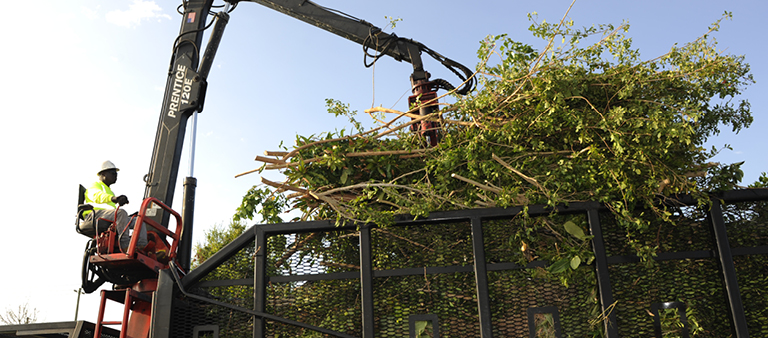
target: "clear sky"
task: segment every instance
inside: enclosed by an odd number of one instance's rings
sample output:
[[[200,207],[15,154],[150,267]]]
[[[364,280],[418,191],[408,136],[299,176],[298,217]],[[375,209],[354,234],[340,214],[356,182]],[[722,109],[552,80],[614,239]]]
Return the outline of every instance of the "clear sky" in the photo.
[[[130,197],[129,212],[137,211],[144,189],[142,178],[148,169],[173,41],[179,30],[181,19],[175,8],[181,1],[122,0],[37,0],[16,7],[0,21],[3,39],[0,61],[4,68],[1,85],[0,160],[2,232],[0,239],[0,311],[26,303],[39,310],[39,321],[73,321],[83,250],[87,240],[73,230],[77,184],[91,184],[101,162],[109,158],[121,169],[113,191]],[[242,2],[232,14],[211,73],[205,110],[199,117],[195,175],[198,179],[194,241],[200,241],[206,228],[229,221],[245,192],[259,180],[256,174],[234,179],[234,175],[258,167],[253,158],[266,150],[277,150],[281,141],[291,144],[296,134],[308,135],[345,127],[345,121],[325,113],[325,98],[337,99],[360,111],[375,105],[402,110],[406,108],[411,66],[384,57],[373,70],[364,67],[362,49],[356,44],[259,5]],[[731,144],[734,151],[724,151],[714,160],[726,163],[746,161],[744,185],[755,181],[768,167],[765,154],[768,100],[764,79],[768,78],[767,48],[759,32],[768,10],[765,1],[663,0],[629,1],[577,0],[569,16],[578,26],[629,21],[630,35],[646,60],[665,53],[673,44],[693,41],[726,11],[732,11],[735,19],[725,22],[716,37],[727,54],[745,55],[757,82],[744,93],[751,103],[755,121],[751,128],[735,136],[727,130],[709,142],[713,145]],[[385,16],[403,19],[394,30],[397,35],[415,39],[446,56],[474,69],[479,42],[488,34],[504,34],[542,49],[543,44],[529,35],[527,13],[536,12],[549,22],[561,20],[572,0],[526,1],[417,1],[403,0],[369,1],[317,0],[323,6],[334,8],[384,28],[390,22]],[[81,300],[80,318],[95,322],[99,300],[97,291]],[[424,65],[433,75],[456,83],[456,78],[434,61]],[[187,160],[183,160],[180,178],[187,176]],[[180,209],[180,191],[177,195],[176,209]]]

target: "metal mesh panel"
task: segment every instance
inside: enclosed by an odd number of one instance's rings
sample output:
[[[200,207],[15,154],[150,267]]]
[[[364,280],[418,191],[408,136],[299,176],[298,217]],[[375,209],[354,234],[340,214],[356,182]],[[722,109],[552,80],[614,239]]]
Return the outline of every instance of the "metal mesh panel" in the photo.
[[[738,283],[743,301],[749,332],[752,337],[768,337],[768,256],[764,255],[754,255],[750,256],[740,256],[734,257],[734,261],[738,276]]]
[[[253,327],[253,317],[249,314],[201,301],[180,296],[174,300],[171,322],[170,337],[193,337],[193,333],[196,326],[214,325],[218,327],[220,338],[230,338],[252,337]],[[253,287],[247,286],[232,286],[198,289],[193,292],[197,294],[212,299],[249,309],[253,308]]]
[[[595,281],[593,267],[581,266],[576,277],[582,280],[578,283],[571,283],[567,288],[557,281],[540,278],[533,278],[533,269],[522,269],[503,271],[492,271],[488,273],[488,280],[491,303],[492,323],[495,336],[504,337],[528,337],[530,332],[528,310],[533,308],[554,307],[559,315],[563,337],[585,337],[599,329],[589,323],[600,310],[597,303]],[[572,222],[583,229],[587,228],[586,216],[582,213],[571,215],[550,215],[546,217],[517,217],[510,219],[485,222],[483,229],[487,263],[498,263],[511,262],[523,266],[538,259],[539,255],[556,246],[558,241],[564,240],[577,241],[565,229],[563,225],[567,222]],[[532,240],[525,243],[515,236],[516,229],[526,229]]]
[[[742,296],[750,336],[759,337],[768,336],[768,284],[768,256],[753,254],[733,257],[738,279],[739,288]],[[724,206],[724,214],[730,244],[732,248],[745,248],[763,246],[768,246],[768,202],[745,202]]]
[[[683,302],[688,306],[688,320],[695,319],[704,330],[697,337],[722,337],[733,330],[730,320],[730,314],[724,286],[720,278],[721,274],[718,262],[714,259],[700,259],[698,260],[683,260],[658,262],[648,267],[642,264],[623,264],[610,266],[611,282],[616,303],[615,310],[620,336],[654,336],[654,319],[650,312],[652,304],[673,301]]]
[[[517,239],[513,237],[514,231],[511,229],[521,227],[527,227],[531,221],[522,217],[511,219],[488,221],[483,222],[484,248],[487,263],[514,262],[518,263],[526,261],[520,249],[522,243]]]
[[[671,222],[667,222],[648,214],[644,214],[642,218],[648,221],[650,225],[643,232],[633,228],[633,235],[631,239],[639,243],[644,243],[653,246],[658,246],[657,253],[672,252],[703,251],[715,250],[712,227],[703,212],[693,207],[681,207],[669,209],[672,213]],[[601,211],[600,218],[606,249],[607,256],[630,256],[638,254],[628,242],[626,225],[619,224],[611,213]]]
[[[221,306],[189,298],[178,293],[173,302],[173,310],[171,314],[170,337],[193,337],[196,327],[211,325],[218,328],[219,337],[252,337],[253,327],[253,317],[249,314]],[[203,278],[203,283],[213,283],[219,286],[210,286],[196,287],[186,291],[193,294],[231,305],[253,310],[254,301],[253,276],[254,278],[253,264],[254,246],[249,245],[221,263]],[[236,280],[242,280],[244,285],[234,285]],[[211,334],[201,334],[200,337],[207,337]]]
[[[581,242],[566,231],[563,225],[567,222],[571,222],[587,233],[588,226],[585,214],[553,215],[533,217],[516,216],[510,219],[483,221],[484,244],[487,263],[511,262],[523,266],[539,258],[540,254],[550,252],[548,256],[552,256],[553,248],[561,241],[569,241],[573,243]],[[521,230],[528,236],[529,240],[523,241],[517,233]]]
[[[556,307],[560,318],[563,337],[587,337],[599,329],[595,326],[590,325],[590,321],[599,310],[594,282],[586,281],[579,283],[573,283],[567,287],[555,281],[531,278],[529,271],[521,270],[511,271],[489,272],[489,290],[491,297],[491,311],[493,320],[494,336],[501,337],[529,337],[529,326],[527,310],[533,308],[552,306]]]
[[[691,207],[670,207],[671,219],[665,222],[650,214],[636,213],[648,221],[641,230],[633,229],[631,238],[627,238],[626,224],[619,224],[608,211],[600,211],[599,219],[606,251],[611,294],[616,303],[604,305],[615,315],[619,337],[654,337],[657,321],[666,336],[680,336],[680,314],[677,309],[682,309],[696,338],[733,336],[734,327],[708,210]],[[559,337],[605,336],[596,279],[606,277],[595,272],[591,245],[583,234],[575,235],[574,224],[588,235],[587,209],[570,208],[565,215],[528,216],[496,214],[482,224],[492,329],[495,337],[526,337],[530,334],[529,320],[557,320],[561,329]],[[474,263],[472,225],[466,220],[488,214],[465,211],[451,219],[442,215],[438,224],[428,220],[418,224],[410,222],[370,230],[374,337],[408,337],[411,317],[436,318],[441,337],[475,337],[480,335],[478,300]],[[268,314],[356,336],[363,336],[360,264],[360,233],[351,229],[313,231],[312,225],[296,227],[298,233],[282,234],[268,232],[265,271],[268,279],[265,303]],[[742,299],[751,336],[768,336],[768,268],[768,225],[765,201],[724,205],[723,212]],[[216,325],[221,337],[249,337],[253,335],[253,318],[247,314],[176,295],[173,306],[171,332],[173,337],[190,337],[196,325]],[[249,309],[253,308],[253,259],[255,251],[251,246],[216,267],[204,280],[203,286],[189,291],[208,298]],[[266,320],[267,337],[327,337],[311,330]],[[568,266],[569,285],[564,284],[544,272],[577,254],[582,258],[576,270]],[[657,248],[642,257],[636,257],[638,244]],[[560,241],[570,241],[578,251],[562,252]],[[537,334],[552,335],[554,325],[544,324]],[[659,308],[659,303],[683,304],[676,308]],[[526,244],[519,236],[518,230],[524,230]],[[220,286],[237,284],[240,280],[248,286]],[[546,316],[547,311],[555,311],[556,316]]]
[[[267,312],[280,317],[340,332],[344,332],[360,336],[361,324],[360,288],[358,279],[308,280],[293,279],[295,281],[277,282],[270,282],[267,291]],[[267,271],[269,276],[282,277],[293,277],[359,271],[359,234],[355,231],[345,230],[343,231],[318,232],[273,236],[268,239]],[[325,337],[325,335],[306,329],[267,320],[267,337]]]
[[[626,243],[626,232],[616,221],[613,215],[602,211],[599,215],[599,220],[602,230],[605,248],[605,252],[607,256],[617,256],[632,255],[636,253]]]
[[[359,271],[358,233],[354,231],[345,231],[318,232],[272,236],[268,238],[268,247],[267,270],[269,276],[295,276],[319,274],[325,273]]]
[[[737,203],[723,206],[723,212],[726,224],[729,241],[732,248],[753,247],[768,245],[768,202],[751,202]]]
[[[372,240],[373,270],[379,270],[447,266],[464,266],[473,264],[473,256],[470,226],[468,222],[460,222],[401,227],[388,227],[384,229],[374,229],[371,236]]]
[[[617,264],[609,266],[610,280],[615,301],[615,312],[620,335],[655,336],[654,324],[656,319],[651,312],[652,304],[677,301],[687,305],[686,317],[690,321],[694,321],[701,330],[697,337],[718,337],[733,330],[730,320],[730,312],[718,260],[713,257],[707,258]],[[657,247],[655,254],[687,252],[714,252],[716,248],[712,226],[704,211],[691,207],[669,208],[672,214],[670,223],[648,214],[643,215],[650,225],[641,231],[634,229],[632,238],[627,238],[626,232],[610,214],[601,214],[601,220],[608,256],[628,256],[637,254],[632,247],[630,239],[643,244]],[[658,320],[664,334],[679,331],[676,320]]]
[[[381,277],[374,279],[374,310],[376,337],[409,337],[409,316],[420,314],[437,314],[441,337],[479,337],[480,333],[477,312],[477,302],[475,298],[475,282],[473,273],[449,273],[417,276]]]
[[[361,336],[361,313],[359,280],[353,279],[342,279],[338,280],[329,280],[281,283],[270,283],[267,292],[267,312],[283,318],[289,319],[324,328],[357,336]],[[327,336],[306,329],[267,320],[267,331],[268,337],[323,337]]]
[[[409,317],[412,315],[437,314],[441,337],[466,337],[479,335],[474,274],[462,272],[427,274],[425,270],[418,275],[382,277],[374,278],[373,286],[374,294],[374,323],[377,337],[409,337]],[[390,227],[372,231],[372,261],[374,270],[385,270],[449,266],[459,267],[473,264],[473,256],[470,224],[466,222],[459,222],[400,227]]]

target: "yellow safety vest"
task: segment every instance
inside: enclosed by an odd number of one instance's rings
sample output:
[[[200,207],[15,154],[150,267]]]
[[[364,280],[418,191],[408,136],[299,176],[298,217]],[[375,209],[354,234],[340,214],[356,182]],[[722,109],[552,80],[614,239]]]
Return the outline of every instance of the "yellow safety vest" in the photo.
[[[100,181],[96,181],[91,187],[86,190],[85,197],[85,203],[93,206],[95,210],[106,209],[116,209],[116,204],[110,200],[116,195],[112,191],[107,185]],[[84,213],[86,216],[90,211]]]

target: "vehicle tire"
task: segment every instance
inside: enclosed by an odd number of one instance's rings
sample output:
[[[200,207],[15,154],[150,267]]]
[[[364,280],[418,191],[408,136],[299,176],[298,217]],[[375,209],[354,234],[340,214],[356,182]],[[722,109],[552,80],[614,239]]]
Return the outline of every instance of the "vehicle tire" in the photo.
[[[89,257],[96,253],[96,249],[95,240],[90,240],[87,245],[84,253],[82,269],[82,289],[86,294],[90,294],[104,284],[105,280],[102,275],[97,266],[90,264]]]

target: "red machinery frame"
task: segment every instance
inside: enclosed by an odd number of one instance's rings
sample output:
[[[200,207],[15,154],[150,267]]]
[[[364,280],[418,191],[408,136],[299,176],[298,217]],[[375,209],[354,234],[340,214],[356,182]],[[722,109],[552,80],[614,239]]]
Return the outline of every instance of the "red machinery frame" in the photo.
[[[155,272],[155,278],[143,279],[129,287],[122,288],[118,285],[117,290],[102,290],[99,312],[95,330],[95,337],[99,337],[104,325],[121,325],[120,338],[148,337],[151,318],[152,295],[157,288],[156,272],[169,267],[167,262],[174,261],[177,257],[177,250],[184,229],[181,216],[169,207],[155,198],[149,197],[142,202],[127,250],[123,252],[118,243],[119,236],[114,225],[105,233],[97,237],[98,245],[97,253],[89,258],[90,263],[105,269],[116,269],[124,271],[140,271],[147,268]],[[146,224],[173,241],[168,252],[168,260],[164,262],[159,261],[146,252],[142,252],[136,248],[140,231]],[[162,226],[147,215],[147,211],[154,209],[153,204],[168,212],[176,218],[176,227],[173,232]],[[122,319],[118,321],[104,321],[105,308],[107,299],[125,304]]]

